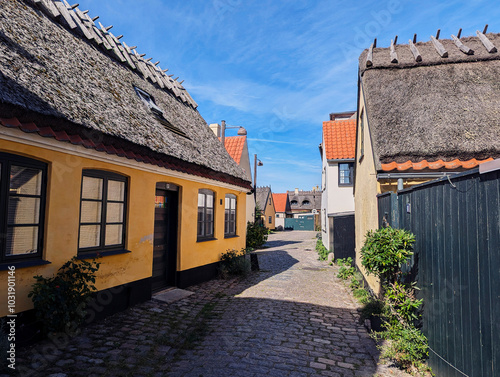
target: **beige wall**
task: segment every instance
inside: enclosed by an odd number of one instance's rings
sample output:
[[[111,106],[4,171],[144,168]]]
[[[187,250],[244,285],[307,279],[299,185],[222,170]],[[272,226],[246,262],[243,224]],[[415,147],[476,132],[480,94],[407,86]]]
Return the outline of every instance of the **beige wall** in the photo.
[[[364,275],[371,288],[377,293],[381,290],[378,281],[373,275],[367,275],[361,264],[360,251],[364,243],[366,233],[370,230],[378,228],[378,222],[377,195],[379,191],[376,175],[376,171],[371,144],[369,127],[364,109],[364,102],[363,93],[361,89],[358,107],[358,117],[363,116],[364,130],[364,154],[361,159],[361,130],[360,132],[361,119],[358,119],[358,123],[356,147],[355,191],[354,195],[355,209],[355,226],[356,240],[355,244],[356,264]]]

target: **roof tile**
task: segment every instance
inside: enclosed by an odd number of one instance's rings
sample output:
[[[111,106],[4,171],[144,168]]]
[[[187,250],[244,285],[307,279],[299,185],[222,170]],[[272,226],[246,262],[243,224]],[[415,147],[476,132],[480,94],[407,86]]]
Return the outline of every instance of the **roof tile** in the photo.
[[[227,151],[229,154],[237,164],[240,164],[242,154],[244,146],[246,140],[246,136],[236,136],[234,137],[225,137],[225,147]]]
[[[438,170],[443,168],[445,169],[452,170],[462,168],[466,169],[470,169],[475,167],[484,162],[491,161],[494,159],[489,157],[488,159],[482,160],[472,159],[464,161],[457,159],[451,161],[447,161],[439,160],[431,162],[424,160],[416,162],[408,161],[402,163],[398,163],[394,161],[389,163],[382,164],[382,170],[388,172],[395,170],[399,171],[414,170],[422,170],[427,168],[431,170]]]
[[[355,159],[356,129],[356,119],[345,119],[347,120],[323,121],[323,141],[327,160],[334,159]]]
[[[273,199],[275,207],[276,212],[283,212],[283,213],[287,211],[287,204],[288,194],[286,193],[273,193]]]

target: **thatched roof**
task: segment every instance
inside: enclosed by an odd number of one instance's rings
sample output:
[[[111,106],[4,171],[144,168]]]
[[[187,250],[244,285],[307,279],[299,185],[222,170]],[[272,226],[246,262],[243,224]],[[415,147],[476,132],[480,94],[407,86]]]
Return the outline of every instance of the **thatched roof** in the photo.
[[[441,57],[431,41],[415,43],[422,60],[417,62],[408,45],[396,45],[397,63],[391,63],[390,48],[373,48],[372,66],[367,67],[367,57],[369,50],[364,50],[359,59],[362,90],[365,96],[366,110],[378,171],[383,163],[429,160],[435,161],[440,159],[444,161],[494,158],[500,157],[500,53],[488,51],[478,37],[461,38],[461,42],[475,52],[471,55],[466,55],[455,44],[453,40],[439,40],[448,53],[448,57]],[[487,34],[486,36],[496,47],[500,49],[500,34]]]
[[[190,171],[203,170],[212,174],[213,179],[227,181],[249,188],[249,184],[242,169],[232,160],[196,109],[196,104],[179,82],[169,77],[150,61],[145,60],[123,42],[77,8],[71,9],[66,1],[51,0],[35,1],[12,0],[1,2],[0,11],[0,118],[16,118],[21,122],[34,122],[39,126],[49,126],[55,131],[62,131],[101,143],[159,159],[168,158],[171,163],[191,167]],[[134,87],[149,93],[163,113],[164,121],[160,121],[138,96]]]
[[[268,204],[268,201],[272,192],[271,191],[271,187],[267,186],[262,186],[264,187],[257,187],[256,190],[256,199],[257,207],[261,210],[265,210]]]
[[[297,210],[306,211],[311,211],[314,209],[321,210],[321,191],[317,190],[311,191],[303,191],[301,190],[297,192],[288,190],[287,193],[289,197],[292,212],[293,211],[299,211]]]

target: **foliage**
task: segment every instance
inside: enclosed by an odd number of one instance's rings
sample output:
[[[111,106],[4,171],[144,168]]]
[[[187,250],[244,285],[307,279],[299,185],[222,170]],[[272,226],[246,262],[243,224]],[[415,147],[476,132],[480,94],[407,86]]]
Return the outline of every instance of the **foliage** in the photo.
[[[408,284],[403,284],[396,282],[386,285],[385,292],[385,299],[387,306],[391,312],[391,316],[400,323],[406,323],[411,324],[420,318],[420,308],[424,299],[417,300],[415,296],[415,290],[418,289],[414,283]]]
[[[369,319],[374,316],[377,316],[382,317],[382,316],[385,311],[385,305],[384,301],[370,297],[367,301],[362,308],[360,312],[360,322],[364,322],[364,320]]]
[[[318,260],[324,261],[328,259],[328,255],[330,252],[323,244],[321,237],[318,237],[316,244],[316,251],[318,252],[319,256]]]
[[[361,250],[362,264],[368,272],[379,277],[382,283],[388,282],[389,283],[396,281],[400,272],[400,265],[408,260],[413,253],[413,244],[415,240],[415,235],[405,230],[388,227],[379,229],[375,231],[368,231],[366,236],[365,243]]]
[[[424,364],[424,360],[428,358],[428,347],[427,338],[419,329],[396,322],[391,324],[386,323],[386,330],[375,336],[384,339],[388,340],[387,345],[382,348],[382,356],[391,359],[411,373],[430,371],[430,368]]]
[[[41,321],[46,332],[59,332],[72,327],[77,327],[82,324],[86,314],[86,306],[92,293],[98,291],[95,287],[95,274],[98,270],[100,265],[95,259],[90,262],[78,259],[74,257],[60,268],[55,276],[50,278],[46,278],[38,275],[33,277],[37,280],[33,285],[28,297],[31,297],[35,308],[37,319]]]
[[[243,276],[247,274],[250,270],[250,261],[244,256],[248,253],[246,248],[239,251],[232,249],[228,249],[226,252],[221,254],[219,269],[220,276],[223,278],[227,278],[233,276]]]
[[[369,302],[370,298],[370,295],[368,291],[363,287],[353,288],[353,295],[361,304],[365,304]]]
[[[353,261],[351,257],[349,257],[345,259],[337,259],[336,262],[339,267],[339,270],[337,274],[337,277],[341,279],[346,280],[354,276],[354,274],[356,270],[353,264]]]
[[[268,236],[268,230],[257,222],[251,223],[253,222],[248,222],[247,225],[246,248],[257,249],[262,247],[266,243]]]

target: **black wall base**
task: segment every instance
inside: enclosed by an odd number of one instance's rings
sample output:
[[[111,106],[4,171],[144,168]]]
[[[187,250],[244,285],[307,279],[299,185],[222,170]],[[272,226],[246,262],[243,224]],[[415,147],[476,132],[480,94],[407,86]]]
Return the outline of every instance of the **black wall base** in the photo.
[[[133,306],[151,299],[151,278],[147,278],[100,291],[94,294],[87,308],[87,316],[85,320],[84,326],[100,320]],[[36,320],[35,310],[32,309],[21,313],[17,313],[16,322],[16,337],[15,341],[16,345],[21,347],[29,345],[43,339],[43,335],[41,323]],[[0,319],[6,322],[10,318],[4,317]],[[7,326],[4,325],[3,332],[8,331]]]
[[[186,288],[193,285],[199,284],[206,281],[211,280],[217,277],[219,272],[218,273],[219,261],[214,263],[210,264],[186,270],[177,272],[177,286],[182,289]]]

